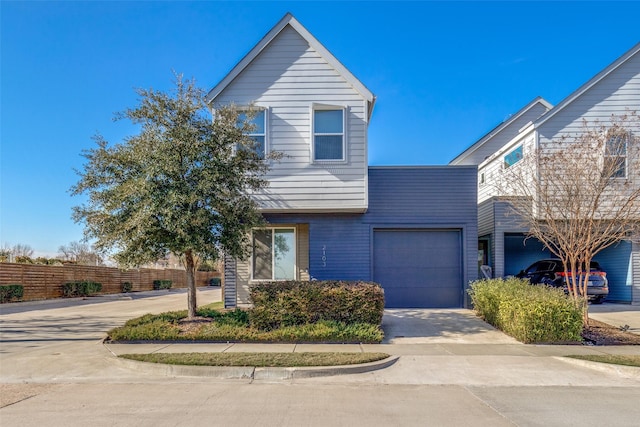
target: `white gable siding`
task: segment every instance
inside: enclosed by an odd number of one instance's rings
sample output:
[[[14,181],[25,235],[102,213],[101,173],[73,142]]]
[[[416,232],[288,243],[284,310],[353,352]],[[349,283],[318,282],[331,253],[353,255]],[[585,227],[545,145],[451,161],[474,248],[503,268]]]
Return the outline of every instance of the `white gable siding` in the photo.
[[[597,122],[604,124],[608,123],[612,114],[621,115],[629,111],[640,112],[640,54],[636,54],[574,100],[547,120],[538,126],[539,142],[541,146],[552,141],[558,141],[562,135],[567,135],[570,142],[575,135],[580,133],[583,127],[583,119],[593,126]],[[628,166],[629,177],[635,186],[640,186],[640,172],[638,168],[640,159],[630,157],[628,159]],[[636,135],[640,134],[640,130],[635,122],[636,128],[631,129]],[[637,153],[637,150],[630,150],[628,154]]]
[[[504,195],[506,194],[498,194],[495,180],[499,175],[504,163],[504,156],[521,144],[524,146],[524,156],[530,154],[534,147],[535,135],[531,130],[518,136],[503,146],[478,167],[478,204],[494,196]],[[484,174],[484,183],[481,181]],[[511,167],[517,167],[517,164],[513,166]]]
[[[479,165],[489,157],[518,135],[519,131],[527,124],[537,119],[550,109],[546,106],[539,102],[534,104],[531,108],[524,112],[510,123],[492,135],[491,132],[483,138],[487,140],[476,148],[471,150],[465,157],[461,157],[454,160],[449,164],[460,165]]]
[[[547,121],[541,124],[538,128],[541,144],[548,142],[566,134],[572,135],[581,131],[583,118],[592,123],[595,119],[606,123],[613,114],[623,114],[626,108],[633,110],[640,110],[640,54],[636,54],[608,75],[555,114]]]
[[[279,162],[274,162],[268,176],[270,187],[262,194],[257,196],[264,212],[345,211],[364,211],[367,207],[366,185],[367,179],[367,101],[316,51],[291,26],[286,26],[264,49],[216,98],[216,104],[256,105],[268,109],[267,143],[268,149],[282,152],[287,156]],[[314,103],[331,105],[346,108],[346,162],[313,163],[311,157],[311,127],[312,107]]]

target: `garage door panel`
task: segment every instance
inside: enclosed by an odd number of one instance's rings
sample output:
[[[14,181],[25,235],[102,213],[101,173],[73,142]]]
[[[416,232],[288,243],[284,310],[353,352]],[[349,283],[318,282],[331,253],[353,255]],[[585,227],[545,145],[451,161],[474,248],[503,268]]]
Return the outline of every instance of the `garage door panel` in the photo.
[[[409,287],[404,289],[404,292],[399,293],[389,292],[385,288],[385,306],[388,308],[444,308],[459,307],[459,289],[443,288],[438,289],[419,287]],[[429,302],[425,306],[425,301]]]
[[[388,268],[386,276],[394,279],[388,281],[388,287],[402,287],[423,286],[423,284],[434,287],[439,287],[439,283],[446,283],[450,281],[452,277],[459,277],[459,267],[441,267],[421,268],[401,267],[399,268]]]
[[[461,259],[461,242],[459,230],[374,230],[374,280],[382,285],[385,290],[385,307],[428,308],[457,307],[461,305],[462,276]]]

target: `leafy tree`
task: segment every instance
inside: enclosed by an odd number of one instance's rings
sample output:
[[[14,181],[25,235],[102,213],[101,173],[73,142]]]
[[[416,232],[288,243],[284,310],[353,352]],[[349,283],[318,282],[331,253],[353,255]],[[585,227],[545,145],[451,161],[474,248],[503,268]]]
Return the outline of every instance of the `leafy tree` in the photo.
[[[538,239],[555,255],[562,260],[570,294],[577,305],[582,305],[586,324],[588,320],[587,290],[589,265],[594,256],[604,249],[624,240],[638,239],[640,235],[640,183],[636,174],[640,165],[640,119],[634,111],[621,115],[613,115],[607,123],[584,121],[581,131],[574,135],[568,135],[525,152],[523,158],[517,163],[501,171],[496,181],[497,193],[510,202],[514,213],[529,229],[528,236]]]
[[[10,262],[11,258],[11,248],[6,244],[4,244],[0,249],[0,262]]]
[[[112,147],[100,136],[95,137],[98,146],[83,153],[87,160],[78,182],[72,189],[73,195],[88,194],[88,203],[74,208],[74,220],[85,223],[85,235],[95,239],[98,250],[114,250],[114,259],[121,265],[134,266],[157,260],[171,253],[183,257],[188,287],[188,315],[191,319],[197,313],[195,273],[199,259],[217,260],[223,252],[242,259],[247,256],[249,248],[248,234],[251,228],[264,223],[251,194],[268,186],[264,177],[269,165],[255,150],[256,144],[248,135],[248,122],[238,126],[238,113],[232,106],[217,110],[212,121],[204,101],[204,91],[196,87],[194,80],[183,81],[182,76],[176,76],[176,88],[170,94],[154,90],[138,90],[139,105],[116,115],[116,119],[127,119],[141,127],[140,133]]]

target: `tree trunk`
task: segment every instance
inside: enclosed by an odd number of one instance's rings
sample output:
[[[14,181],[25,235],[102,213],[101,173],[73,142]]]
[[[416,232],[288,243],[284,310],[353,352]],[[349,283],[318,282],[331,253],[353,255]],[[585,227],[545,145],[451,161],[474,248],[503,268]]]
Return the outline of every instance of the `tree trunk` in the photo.
[[[196,290],[195,275],[196,267],[193,253],[191,250],[187,250],[184,255],[185,257],[185,264],[187,281],[188,297],[188,318],[192,319],[196,317],[197,306],[196,295]]]

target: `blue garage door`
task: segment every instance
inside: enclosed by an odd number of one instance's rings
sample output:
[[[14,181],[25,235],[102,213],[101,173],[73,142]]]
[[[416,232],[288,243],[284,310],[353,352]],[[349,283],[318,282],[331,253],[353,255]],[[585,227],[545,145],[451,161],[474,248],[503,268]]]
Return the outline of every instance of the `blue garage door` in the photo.
[[[382,285],[385,291],[385,306],[389,308],[445,308],[462,306],[462,292],[463,288],[461,230],[378,230],[374,231],[373,253],[374,280]]]

